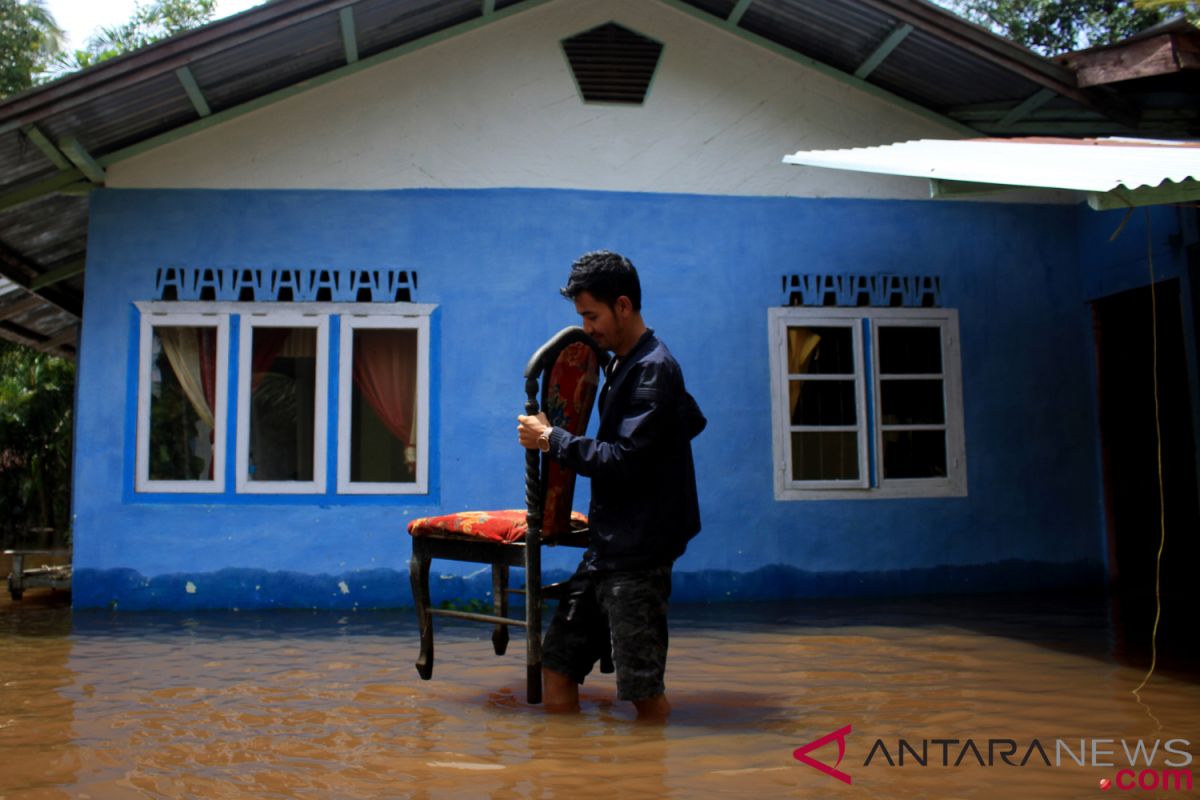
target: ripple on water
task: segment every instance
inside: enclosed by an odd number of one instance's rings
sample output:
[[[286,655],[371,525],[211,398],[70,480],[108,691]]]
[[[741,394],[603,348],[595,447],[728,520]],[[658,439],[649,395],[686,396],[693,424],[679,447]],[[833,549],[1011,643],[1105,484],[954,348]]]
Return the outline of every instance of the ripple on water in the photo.
[[[612,676],[596,675],[583,687],[580,716],[549,715],[524,703],[522,647],[492,657],[485,628],[440,626],[434,682],[421,682],[412,668],[417,639],[409,613],[362,614],[351,618],[316,614],[98,615],[59,613],[23,620],[15,609],[0,624],[6,658],[0,669],[0,797],[422,797],[827,797],[1091,797],[1113,770],[1089,767],[982,767],[971,762],[943,767],[935,744],[926,767],[889,767],[882,757],[863,765],[877,737],[896,755],[897,739],[974,739],[986,751],[988,738],[1041,739],[1053,753],[1052,739],[1181,738],[1200,746],[1200,688],[1195,677],[1157,675],[1139,701],[1130,693],[1143,671],[1114,661],[1103,607],[1056,608],[1044,618],[978,600],[959,613],[916,600],[906,616],[903,605],[847,603],[684,609],[674,615],[668,680],[675,711],[668,725],[636,724],[630,705],[615,700]],[[842,767],[855,776],[849,787],[793,759],[793,749],[848,724],[853,728]],[[830,765],[837,760],[835,743],[812,755]]]

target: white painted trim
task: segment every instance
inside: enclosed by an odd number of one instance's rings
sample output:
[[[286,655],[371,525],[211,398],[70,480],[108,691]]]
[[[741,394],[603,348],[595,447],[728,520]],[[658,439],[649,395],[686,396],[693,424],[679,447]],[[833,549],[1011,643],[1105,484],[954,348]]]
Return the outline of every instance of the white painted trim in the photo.
[[[326,464],[328,417],[328,353],[329,315],[320,313],[306,313],[308,306],[317,304],[287,304],[283,309],[278,304],[261,313],[244,313],[240,316],[239,337],[236,476],[236,489],[238,493],[253,494],[325,494],[326,485]],[[314,385],[313,479],[309,481],[250,481],[248,475],[249,419],[250,395],[252,380],[252,330],[256,327],[307,327],[316,329],[316,363]]]
[[[771,308],[768,313],[770,329],[773,451],[776,500],[856,500],[967,496],[967,480],[961,370],[957,309],[863,307],[859,308],[798,307]],[[832,321],[859,320],[855,327],[856,373],[864,369],[864,357],[860,337],[863,319],[870,322],[872,341],[871,377],[875,402],[870,427],[878,475],[870,475],[870,482],[861,488],[830,487],[828,482],[797,482],[788,479],[790,451],[787,420],[786,327],[799,321],[806,325],[828,324]],[[882,480],[882,428],[880,410],[878,323],[889,325],[937,325],[942,331],[943,384],[945,395],[947,466],[948,476],[944,479],[926,479]],[[860,455],[866,464],[866,448],[862,445]],[[860,411],[860,420],[866,419],[865,411]]]
[[[808,498],[813,491],[829,491],[848,492],[856,497],[870,488],[870,467],[867,443],[867,414],[865,380],[865,367],[863,361],[861,310],[847,309],[782,307],[769,309],[772,331],[773,352],[772,367],[772,425],[775,442],[775,493],[777,499],[787,499],[796,491]],[[854,480],[797,481],[790,478],[791,458],[791,425],[789,419],[788,384],[789,376],[785,369],[787,348],[786,330],[789,323],[802,318],[805,326],[845,327],[851,329],[854,360],[853,378],[856,406],[856,425],[829,427],[830,432],[855,430],[856,434],[859,470],[859,478]],[[846,380],[846,376],[813,376],[818,380]],[[799,315],[797,310],[815,313]]]
[[[422,306],[427,310],[423,316],[411,315],[401,319],[394,316],[372,315],[341,316],[339,358],[337,493],[342,494],[426,494],[428,490],[429,439],[429,313],[434,306]],[[415,480],[411,483],[355,482],[350,480],[351,406],[353,382],[351,370],[353,355],[352,343],[353,331],[358,328],[376,328],[389,329],[408,328],[417,330],[417,460]]]
[[[135,491],[151,493],[219,493],[224,491],[225,473],[225,446],[227,431],[228,341],[229,320],[226,315],[183,313],[140,314],[135,461]],[[151,348],[154,326],[182,326],[215,327],[217,331],[216,352],[216,373],[212,467],[214,478],[209,480],[151,480],[149,476],[149,445]]]
[[[875,451],[880,459],[877,493],[892,497],[966,496],[966,470],[961,393],[961,358],[958,347],[958,317],[955,309],[923,309],[879,309],[880,313],[872,314],[872,352],[876,354],[873,382],[876,401],[874,421]],[[941,332],[943,397],[945,420],[943,426],[903,426],[904,429],[943,429],[946,437],[947,478],[885,479],[882,474],[883,428],[880,405],[881,393],[881,373],[878,367],[879,340],[878,333],[880,324],[890,327],[938,327]]]
[[[405,303],[271,302],[195,301],[139,301],[134,304],[143,315],[189,313],[209,315],[226,314],[236,314],[257,316],[284,313],[307,317],[336,314],[357,317],[366,316],[419,317],[428,317],[437,306],[433,304]]]
[[[786,351],[784,316],[785,308],[769,308],[768,313],[768,322],[770,405],[772,437],[772,471],[775,498],[779,500],[786,499],[784,481],[788,467],[780,421],[785,418],[787,412],[786,385],[783,355]]]

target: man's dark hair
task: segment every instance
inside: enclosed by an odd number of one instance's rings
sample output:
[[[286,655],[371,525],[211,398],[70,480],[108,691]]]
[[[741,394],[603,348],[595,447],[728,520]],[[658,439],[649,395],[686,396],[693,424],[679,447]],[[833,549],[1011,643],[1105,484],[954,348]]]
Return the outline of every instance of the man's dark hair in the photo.
[[[641,311],[641,289],[637,271],[629,259],[611,251],[600,250],[584,254],[573,263],[567,285],[559,291],[568,299],[573,300],[582,292],[588,292],[598,301],[612,307],[620,296],[628,296],[635,311]]]

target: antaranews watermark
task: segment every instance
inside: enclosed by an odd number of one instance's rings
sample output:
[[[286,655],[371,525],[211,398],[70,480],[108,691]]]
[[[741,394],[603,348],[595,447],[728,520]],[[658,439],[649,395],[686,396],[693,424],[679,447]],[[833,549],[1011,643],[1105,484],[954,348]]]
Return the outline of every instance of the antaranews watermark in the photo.
[[[993,768],[1056,768],[1071,766],[1118,769],[1113,778],[1104,777],[1099,780],[1099,787],[1104,790],[1114,787],[1121,791],[1192,791],[1196,781],[1190,767],[1193,761],[1189,739],[1055,738],[966,737],[899,737],[893,740],[874,738],[862,763],[862,768],[955,768],[966,766]],[[840,767],[848,752],[852,725],[846,725],[797,748],[792,754],[796,760],[846,784],[853,784],[853,776]],[[817,759],[812,753],[833,743],[837,744],[837,758],[833,765]]]

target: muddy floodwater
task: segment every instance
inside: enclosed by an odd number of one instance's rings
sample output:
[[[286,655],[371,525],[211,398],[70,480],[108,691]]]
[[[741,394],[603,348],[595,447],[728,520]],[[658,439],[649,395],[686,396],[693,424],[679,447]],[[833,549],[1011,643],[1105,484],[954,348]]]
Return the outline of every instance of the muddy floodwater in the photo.
[[[541,798],[639,797],[988,798],[1195,797],[1181,782],[1200,773],[1200,675],[1188,669],[1159,672],[1138,697],[1131,693],[1145,674],[1143,659],[1113,626],[1107,600],[1061,596],[1038,598],[967,597],[896,601],[803,600],[784,604],[674,608],[667,692],[677,711],[666,725],[637,724],[627,703],[616,702],[612,675],[597,675],[584,686],[580,716],[552,716],[525,704],[520,639],[503,658],[492,655],[487,628],[439,623],[434,681],[422,682],[411,665],[418,649],[411,611],[332,614],[310,612],[171,614],[76,612],[31,597],[0,610],[0,798]],[[795,750],[837,733],[805,754],[825,770],[796,759]]]

